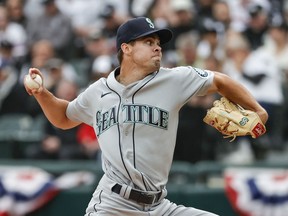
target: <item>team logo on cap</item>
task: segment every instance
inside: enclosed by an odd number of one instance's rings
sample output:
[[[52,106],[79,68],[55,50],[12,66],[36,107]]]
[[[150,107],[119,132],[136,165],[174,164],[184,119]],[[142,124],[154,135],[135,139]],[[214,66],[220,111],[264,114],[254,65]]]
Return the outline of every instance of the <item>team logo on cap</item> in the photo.
[[[155,27],[151,20],[148,18],[146,18],[147,23],[149,24],[150,28],[153,28],[154,30]]]

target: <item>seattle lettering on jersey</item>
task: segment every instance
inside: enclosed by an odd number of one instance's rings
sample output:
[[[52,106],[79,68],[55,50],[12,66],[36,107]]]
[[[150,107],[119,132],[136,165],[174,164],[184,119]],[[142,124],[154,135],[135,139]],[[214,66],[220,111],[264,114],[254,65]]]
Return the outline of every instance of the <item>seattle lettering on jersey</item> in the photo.
[[[123,115],[123,123],[138,123],[160,128],[163,129],[167,129],[168,125],[169,112],[164,110],[157,107],[140,104],[123,104],[120,111],[120,115]],[[117,110],[116,106],[105,112],[98,111],[96,114],[97,134],[98,136],[111,127],[119,123],[118,121],[117,114],[116,115]]]

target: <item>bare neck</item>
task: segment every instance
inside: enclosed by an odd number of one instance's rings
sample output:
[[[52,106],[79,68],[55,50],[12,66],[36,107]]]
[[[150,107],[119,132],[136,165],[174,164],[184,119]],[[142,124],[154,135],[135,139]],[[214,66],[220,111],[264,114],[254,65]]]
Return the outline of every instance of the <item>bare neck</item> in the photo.
[[[121,65],[120,69],[120,73],[116,76],[116,80],[120,83],[126,86],[130,84],[138,81],[143,79],[150,74],[154,72],[155,71],[147,70],[138,67],[127,65]]]

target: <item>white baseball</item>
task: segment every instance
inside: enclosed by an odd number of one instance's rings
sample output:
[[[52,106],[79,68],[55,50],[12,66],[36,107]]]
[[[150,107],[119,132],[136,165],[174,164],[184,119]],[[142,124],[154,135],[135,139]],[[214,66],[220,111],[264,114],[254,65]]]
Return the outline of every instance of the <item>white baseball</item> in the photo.
[[[42,79],[40,75],[36,74],[29,75],[29,73],[25,78],[25,82],[26,86],[30,89],[37,89],[41,87],[42,83]]]

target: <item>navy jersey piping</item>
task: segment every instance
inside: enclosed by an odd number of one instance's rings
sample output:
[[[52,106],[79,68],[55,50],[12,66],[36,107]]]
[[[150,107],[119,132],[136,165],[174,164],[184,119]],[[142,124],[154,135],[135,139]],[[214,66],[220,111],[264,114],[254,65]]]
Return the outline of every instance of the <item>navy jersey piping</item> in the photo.
[[[133,125],[132,134],[133,152],[133,156],[134,168],[137,169],[136,167],[136,163],[135,152],[136,152],[135,147],[135,130],[136,124],[134,121]],[[155,78],[159,71],[159,69],[155,74],[155,75],[150,78],[152,79],[150,79],[137,89],[132,96],[132,104],[136,103],[135,102],[134,100],[137,93],[153,79]],[[147,187],[143,179],[143,175],[141,172],[141,175],[142,181],[147,191]],[[135,113],[133,114],[135,115]],[[134,117],[135,120],[135,116]]]
[[[103,190],[101,190],[98,197],[99,199],[99,203],[95,203],[93,207],[96,213],[97,211],[98,213],[96,206],[101,204],[102,200],[101,198]],[[89,214],[90,215],[92,212],[89,213]]]
[[[119,102],[117,115],[117,119],[118,125],[117,123],[118,135],[119,150],[122,162],[125,169],[131,181],[133,182],[132,178],[125,164],[125,162],[123,158],[122,150],[121,145],[121,136],[119,124],[119,115],[121,104],[121,96],[108,85],[107,81],[106,80],[106,85],[108,89],[109,89],[116,94],[119,98]]]

